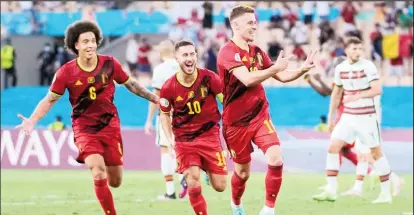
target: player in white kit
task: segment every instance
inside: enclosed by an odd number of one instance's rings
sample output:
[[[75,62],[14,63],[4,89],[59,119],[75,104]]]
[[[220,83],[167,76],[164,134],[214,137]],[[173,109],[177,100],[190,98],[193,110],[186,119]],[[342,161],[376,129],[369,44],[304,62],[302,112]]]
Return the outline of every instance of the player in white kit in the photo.
[[[176,167],[176,160],[174,151],[166,137],[163,129],[159,121],[159,115],[156,116],[156,145],[160,147],[161,157],[161,170],[166,183],[166,192],[164,196],[159,197],[159,199],[176,199],[174,180],[174,176]],[[159,95],[162,85],[179,70],[179,65],[174,57],[174,45],[172,41],[168,40],[161,42],[157,48],[160,54],[161,60],[164,61],[153,69],[152,85],[154,94]],[[146,134],[150,135],[152,128],[152,122],[156,109],[160,109],[155,104],[149,103],[147,119],[144,129]],[[180,179],[182,189],[178,197],[182,198],[187,194],[187,184],[180,173]]]
[[[346,143],[353,143],[357,137],[361,145],[370,148],[371,153],[373,160],[373,166],[379,176],[381,183],[381,192],[379,196],[373,203],[387,203],[392,201],[389,177],[390,179],[391,169],[388,162],[381,149],[381,139],[380,130],[374,98],[382,94],[382,89],[377,70],[374,63],[368,60],[361,58],[362,52],[362,42],[358,38],[352,37],[346,41],[345,49],[347,60],[338,65],[335,69],[335,86],[332,93],[328,119],[330,129],[334,128],[333,121],[334,112],[340,104],[340,98],[344,95],[343,102],[345,107],[341,118],[332,131],[331,138],[332,142],[328,151],[326,163],[326,171],[328,186],[326,190],[321,194],[312,197],[319,201],[335,201],[337,197],[337,177],[339,170],[339,152]]]

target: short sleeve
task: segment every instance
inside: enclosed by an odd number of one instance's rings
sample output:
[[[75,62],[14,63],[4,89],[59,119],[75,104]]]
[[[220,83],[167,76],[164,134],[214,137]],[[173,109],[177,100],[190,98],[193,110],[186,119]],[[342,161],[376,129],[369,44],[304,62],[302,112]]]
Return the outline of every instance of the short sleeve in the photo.
[[[162,77],[161,72],[163,71],[159,71],[162,69],[158,66],[154,68],[153,73],[152,82],[151,86],[156,89],[160,90],[164,82],[164,80],[162,80]]]
[[[365,73],[369,82],[371,82],[375,80],[379,80],[379,75],[376,67],[374,63],[369,61],[368,61],[367,65],[365,69]]]
[[[226,70],[231,71],[234,69],[238,67],[244,66],[244,65],[241,59],[240,54],[229,46],[224,46],[220,51],[217,58],[218,60],[218,66],[223,68]]]
[[[160,92],[160,105],[159,105],[161,112],[165,113],[169,113],[171,111],[172,107],[171,91],[168,87],[167,84],[164,84],[161,89]]]
[[[260,50],[261,54],[263,58],[263,68],[261,69],[266,69],[271,67],[274,64],[267,53],[266,53],[262,50]]]
[[[211,90],[215,96],[221,93],[223,88],[221,80],[219,76],[213,72],[212,71],[210,76],[212,77],[211,80]]]
[[[114,80],[119,84],[124,84],[129,80],[129,76],[123,69],[121,65],[117,59],[113,58],[114,68]]]
[[[51,85],[49,90],[54,93],[58,95],[63,95],[65,91],[66,87],[66,85],[64,75],[64,69],[62,68],[60,68],[55,74]]]
[[[341,72],[339,68],[339,65],[335,67],[334,72],[335,70],[334,75],[334,84],[337,86],[341,86],[343,85],[342,82],[340,75],[340,71]]]

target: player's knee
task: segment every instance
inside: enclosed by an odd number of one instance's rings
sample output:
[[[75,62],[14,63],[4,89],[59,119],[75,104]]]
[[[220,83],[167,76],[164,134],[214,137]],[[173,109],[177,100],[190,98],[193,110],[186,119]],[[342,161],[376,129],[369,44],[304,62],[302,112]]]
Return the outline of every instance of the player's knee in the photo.
[[[333,140],[330,146],[329,147],[328,152],[331,153],[335,154],[341,152],[342,148],[343,148],[344,144],[342,141],[338,140]]]
[[[218,192],[221,192],[225,191],[225,190],[227,186],[227,181],[225,177],[224,178],[217,180],[219,181],[213,184],[213,189]]]
[[[238,171],[237,174],[241,179],[245,180],[245,181],[249,179],[250,175],[250,171],[242,169]]]
[[[105,166],[97,165],[93,165],[95,166],[90,166],[89,168],[91,172],[94,179],[102,179],[106,178]]]
[[[268,164],[271,166],[279,166],[283,165],[283,161],[281,156],[277,155],[269,155],[268,158]]]
[[[200,176],[196,174],[192,174],[189,173],[185,174],[186,181],[188,186],[191,187],[197,187],[200,183]]]
[[[121,186],[122,182],[122,178],[118,177],[117,177],[113,179],[111,178],[108,183],[109,185],[110,186],[114,188],[117,188]]]

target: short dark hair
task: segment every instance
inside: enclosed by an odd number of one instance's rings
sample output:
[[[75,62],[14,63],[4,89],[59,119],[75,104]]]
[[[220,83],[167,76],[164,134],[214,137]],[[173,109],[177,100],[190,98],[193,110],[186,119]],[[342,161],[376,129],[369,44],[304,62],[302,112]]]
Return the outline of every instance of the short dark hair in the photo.
[[[192,41],[186,40],[181,40],[177,42],[176,42],[174,46],[174,49],[176,53],[180,47],[189,46],[190,46],[190,45],[195,47],[194,43]]]
[[[254,13],[255,11],[253,7],[243,5],[239,5],[235,7],[234,7],[231,12],[229,18],[230,21],[234,20],[234,19],[239,17],[245,14],[246,13]]]
[[[101,43],[102,39],[102,35],[101,30],[97,24],[91,21],[85,20],[81,20],[83,21],[78,21],[69,26],[66,30],[64,42],[65,42],[65,47],[75,54],[78,55],[78,51],[75,47],[75,45],[79,38],[79,35],[83,33],[90,32],[94,33],[98,47]]]
[[[353,44],[362,44],[362,40],[357,37],[356,37],[352,36],[354,37],[350,37],[346,40],[345,44],[345,48],[346,48],[350,45]]]
[[[321,122],[326,123],[326,119],[327,120],[325,115],[321,115],[323,116],[320,116]]]

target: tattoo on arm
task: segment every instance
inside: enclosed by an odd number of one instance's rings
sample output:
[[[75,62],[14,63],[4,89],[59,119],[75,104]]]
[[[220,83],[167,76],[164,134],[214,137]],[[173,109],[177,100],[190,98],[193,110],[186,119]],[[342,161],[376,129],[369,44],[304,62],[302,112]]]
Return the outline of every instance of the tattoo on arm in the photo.
[[[136,95],[146,99],[152,102],[156,103],[157,101],[158,100],[156,95],[155,95],[136,80],[132,78],[125,84],[125,85],[129,91],[130,91]]]

